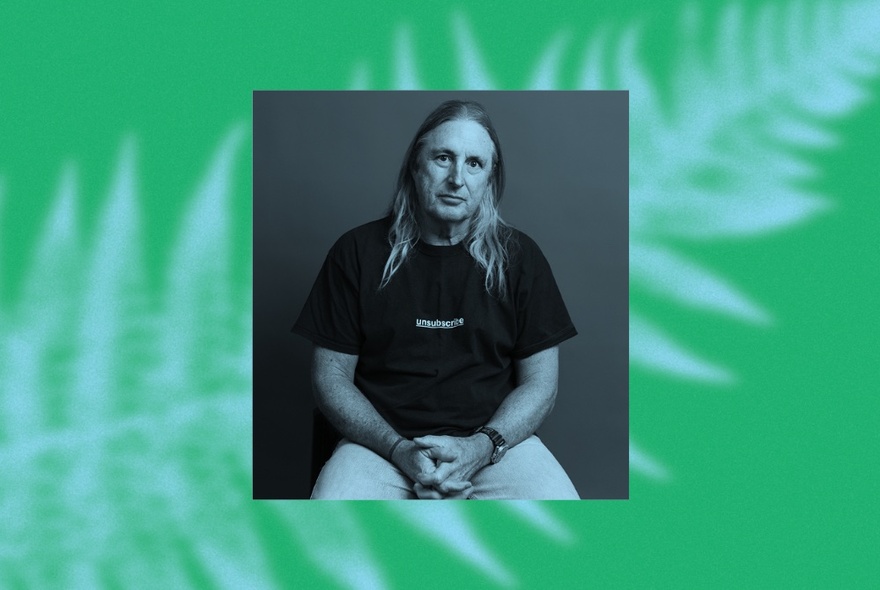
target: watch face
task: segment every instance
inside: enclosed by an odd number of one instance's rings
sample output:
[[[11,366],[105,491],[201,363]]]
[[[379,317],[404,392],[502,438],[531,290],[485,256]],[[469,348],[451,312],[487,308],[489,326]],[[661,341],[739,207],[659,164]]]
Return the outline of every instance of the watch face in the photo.
[[[497,446],[491,458],[491,462],[494,464],[499,462],[507,451],[508,449],[507,445],[502,445],[498,447]]]

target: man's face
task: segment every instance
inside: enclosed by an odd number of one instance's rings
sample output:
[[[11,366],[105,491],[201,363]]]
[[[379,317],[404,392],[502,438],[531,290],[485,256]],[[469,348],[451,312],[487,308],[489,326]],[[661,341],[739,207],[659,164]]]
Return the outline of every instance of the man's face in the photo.
[[[489,188],[494,151],[494,146],[486,130],[478,123],[468,120],[454,120],[443,123],[425,136],[413,174],[422,214],[422,221],[428,225],[426,229],[441,235],[466,231],[469,221],[481,200],[490,197]]]

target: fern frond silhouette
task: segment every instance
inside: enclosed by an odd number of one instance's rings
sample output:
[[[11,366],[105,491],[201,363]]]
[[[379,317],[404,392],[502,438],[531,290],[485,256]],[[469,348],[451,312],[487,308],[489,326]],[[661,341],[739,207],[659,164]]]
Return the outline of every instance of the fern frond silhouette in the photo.
[[[684,9],[677,35],[680,49],[670,73],[647,72],[639,49],[644,24],[629,26],[618,33],[601,26],[586,44],[576,80],[567,84],[562,66],[566,52],[575,46],[568,31],[560,30],[544,47],[525,85],[532,89],[628,89],[631,116],[630,279],[637,292],[667,300],[693,311],[714,313],[759,326],[773,324],[773,314],[727,280],[679,252],[673,244],[723,239],[748,239],[804,222],[832,208],[829,201],[806,188],[818,172],[815,159],[804,154],[803,148],[827,149],[836,143],[829,124],[849,114],[868,98],[867,81],[879,71],[880,35],[875,35],[880,9],[874,2],[844,4],[793,2],[785,5],[767,4],[750,11],[733,2],[715,18],[705,20],[696,6]],[[691,350],[634,308],[630,312],[630,364],[685,379],[718,384],[735,383],[733,372]],[[468,20],[459,13],[452,20],[459,83],[462,89],[497,89]],[[396,83],[405,80],[409,89],[425,76],[414,71],[413,43],[409,31],[403,27],[395,47]],[[666,471],[640,449],[631,467],[653,477]],[[366,82],[362,65],[355,79],[361,88]],[[660,76],[670,79],[661,97]],[[712,38],[708,51],[701,42]]]
[[[386,588],[391,578],[373,550],[370,532],[349,507],[249,501],[251,470],[251,337],[249,293],[236,299],[229,268],[231,174],[249,130],[239,124],[225,134],[180,223],[159,294],[146,285],[136,140],[125,139],[93,236],[81,236],[79,171],[73,163],[61,167],[56,195],[29,262],[21,291],[9,308],[0,309],[0,584],[12,588],[197,587],[278,588],[306,585],[296,572],[317,570],[331,582],[347,588]],[[866,86],[880,72],[880,6],[875,1],[839,4],[801,2],[744,8],[734,3],[717,18],[703,16],[697,7],[684,12],[679,30],[681,53],[669,72],[648,71],[640,51],[641,28],[600,29],[584,43],[564,31],[548,39],[539,59],[513,83],[535,88],[629,89],[631,104],[631,282],[647,296],[664,299],[693,313],[718,313],[727,320],[762,326],[773,323],[773,313],[718,272],[689,259],[680,246],[720,239],[751,239],[810,220],[832,209],[828,199],[810,192],[810,180],[822,171],[815,155],[839,142],[829,123],[850,114],[870,97]],[[451,554],[486,587],[517,584],[517,566],[495,552],[473,522],[456,504],[414,505],[379,508]],[[707,360],[671,335],[674,330],[631,310],[631,363],[664,374],[719,385],[735,382],[736,375],[719,360]],[[460,13],[452,18],[452,38],[457,51],[456,74],[463,88],[488,89],[503,85],[482,55],[480,36]],[[561,546],[577,539],[550,507],[536,503],[515,503],[492,509]],[[419,69],[412,33],[403,28],[395,41],[395,86],[431,86],[431,73]],[[631,441],[630,467],[659,482],[673,472]],[[351,83],[357,88],[375,86],[369,63],[359,63]],[[575,77],[561,67],[566,54],[583,51]],[[10,199],[9,189],[0,184],[0,199]]]
[[[124,140],[105,201],[88,244],[79,234],[77,169],[69,163],[62,171],[54,205],[36,245],[17,307],[6,313],[0,345],[2,369],[3,434],[0,446],[0,498],[5,522],[0,537],[0,586],[17,587],[202,587],[207,579],[222,587],[250,586],[267,560],[242,495],[250,476],[250,375],[239,370],[249,359],[250,334],[230,299],[226,228],[231,169],[247,131],[241,124],[229,133],[209,170],[189,216],[185,220],[160,300],[146,283],[136,144],[132,138]],[[231,365],[230,358],[244,353],[247,357]],[[234,326],[219,332],[211,326]]]

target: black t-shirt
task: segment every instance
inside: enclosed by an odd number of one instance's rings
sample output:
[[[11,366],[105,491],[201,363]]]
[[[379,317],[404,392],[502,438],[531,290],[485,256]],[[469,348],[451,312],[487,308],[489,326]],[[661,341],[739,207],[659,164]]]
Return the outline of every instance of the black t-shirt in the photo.
[[[404,437],[438,434],[464,435],[488,421],[515,385],[513,359],[522,359],[577,335],[548,264],[537,245],[523,233],[515,230],[510,249],[511,262],[507,272],[509,296],[503,301],[485,291],[485,274],[462,245],[436,247],[419,241],[385,288],[378,289],[390,249],[387,239],[390,217],[359,226],[343,235],[331,249],[293,330],[324,348],[359,356],[354,383],[385,419]]]

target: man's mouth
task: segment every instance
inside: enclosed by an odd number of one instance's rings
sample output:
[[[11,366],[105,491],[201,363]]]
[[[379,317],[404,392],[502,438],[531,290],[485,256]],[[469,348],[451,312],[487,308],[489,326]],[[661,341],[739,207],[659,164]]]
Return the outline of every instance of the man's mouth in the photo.
[[[465,198],[447,194],[442,194],[438,197],[445,202],[452,204],[457,204],[465,201]]]

